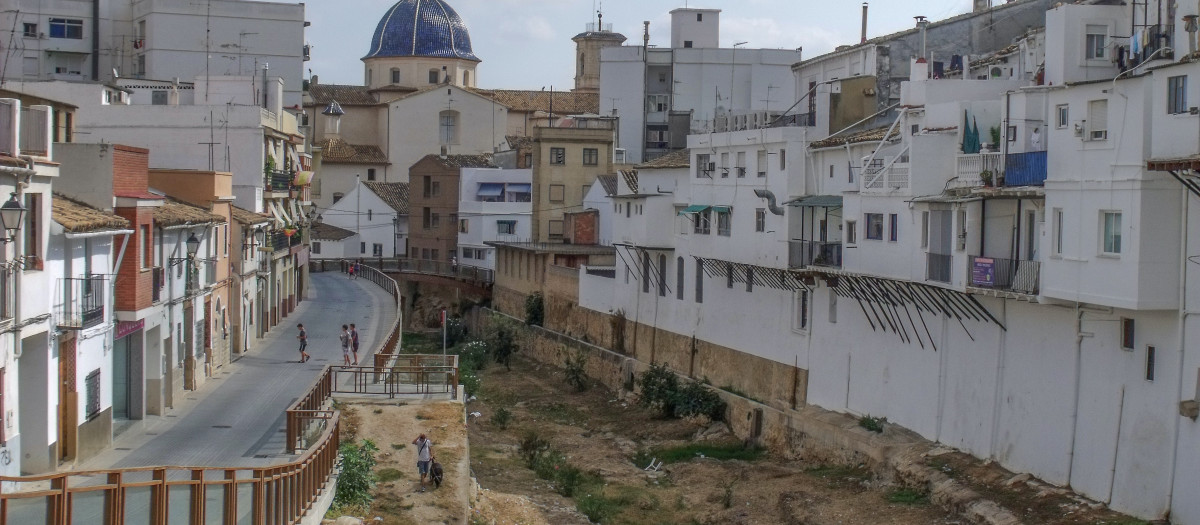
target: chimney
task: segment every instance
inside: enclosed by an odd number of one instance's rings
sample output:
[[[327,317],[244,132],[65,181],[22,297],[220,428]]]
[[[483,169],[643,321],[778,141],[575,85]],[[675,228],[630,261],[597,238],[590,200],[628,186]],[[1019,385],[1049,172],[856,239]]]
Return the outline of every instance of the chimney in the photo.
[[[1194,54],[1197,50],[1197,35],[1198,25],[1197,23],[1198,15],[1185,15],[1183,18],[1185,22],[1184,28],[1188,35],[1189,54]]]
[[[919,29],[920,35],[921,55],[919,56],[923,59],[927,59],[927,30],[928,22],[926,16],[915,16],[917,28]]]
[[[923,58],[916,58],[911,62],[910,69],[910,81],[916,82],[929,80],[929,63]]]
[[[867,43],[867,32],[868,10],[868,2],[864,1],[862,5],[861,37],[861,43]]]
[[[973,12],[979,12],[988,10],[990,7],[990,0],[974,0]]]

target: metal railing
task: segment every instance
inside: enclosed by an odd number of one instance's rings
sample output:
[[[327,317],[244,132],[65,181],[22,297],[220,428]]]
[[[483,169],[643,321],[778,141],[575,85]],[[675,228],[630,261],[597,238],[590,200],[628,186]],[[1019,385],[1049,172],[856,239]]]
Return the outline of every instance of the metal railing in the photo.
[[[1047,154],[1044,150],[1035,152],[1019,153],[1008,154],[1005,165],[1005,186],[1044,186],[1047,176]]]
[[[904,190],[909,188],[910,174],[909,164],[897,162],[887,166],[869,166],[863,169],[862,184],[862,190]]]
[[[106,277],[99,275],[91,275],[80,278],[65,278],[59,279],[60,290],[62,294],[61,301],[55,308],[58,327],[66,329],[83,329],[98,325],[105,319],[105,291],[107,282]]]
[[[987,172],[993,185],[1003,170],[1004,155],[1000,153],[979,153],[972,154],[957,155],[957,161],[956,180],[949,186],[954,187],[977,187],[985,185],[982,174]]]
[[[43,156],[49,154],[49,108],[35,107],[22,107],[20,117],[20,148],[22,154],[27,154]]]
[[[446,277],[483,284],[492,284],[495,270],[451,262],[402,258],[364,258],[359,261],[361,267],[381,270],[385,272],[413,273]],[[348,261],[337,259],[311,259],[315,271],[328,271],[335,270],[345,272]]]
[[[783,115],[770,123],[770,127],[804,127],[815,126],[815,114],[807,113],[802,114]]]
[[[1037,295],[1039,291],[1040,279],[1040,261],[1018,260],[988,257],[970,256],[968,270],[970,287],[986,288],[1032,295]]]
[[[838,268],[842,267],[842,242],[827,242],[800,240],[793,240],[788,242],[789,248],[789,268],[802,268],[810,266],[818,266]]]
[[[275,170],[266,171],[265,182],[267,192],[288,192],[291,188],[292,182],[294,175],[290,172]]]
[[[927,265],[926,280],[945,283],[950,283],[952,274],[952,255],[946,254],[927,253]]]
[[[287,235],[279,230],[271,234],[271,244],[273,251],[287,250],[290,245],[290,241]]]

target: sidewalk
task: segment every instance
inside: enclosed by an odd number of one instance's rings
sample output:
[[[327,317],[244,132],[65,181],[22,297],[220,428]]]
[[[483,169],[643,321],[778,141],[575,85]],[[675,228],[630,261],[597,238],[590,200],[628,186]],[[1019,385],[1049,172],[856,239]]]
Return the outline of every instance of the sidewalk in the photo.
[[[296,311],[269,333],[245,356],[219,370],[199,390],[186,392],[164,416],[151,416],[132,425],[114,440],[112,447],[70,470],[89,470],[151,466],[204,466],[259,467],[284,462],[294,457],[284,453],[284,410],[310,386],[325,365],[342,363],[338,337],[341,324],[357,323],[361,342],[360,362],[370,360],[369,351],[381,343],[396,313],[392,296],[367,280],[349,280],[342,273],[312,273],[309,299],[299,304]],[[309,335],[308,351],[312,358],[306,365],[298,363],[296,323],[304,323]]]

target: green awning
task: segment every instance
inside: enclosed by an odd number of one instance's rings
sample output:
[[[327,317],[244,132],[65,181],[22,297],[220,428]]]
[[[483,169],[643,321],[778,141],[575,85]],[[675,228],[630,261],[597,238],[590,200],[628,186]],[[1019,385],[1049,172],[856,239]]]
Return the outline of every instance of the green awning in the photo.
[[[816,196],[811,196],[796,200],[787,205],[797,207],[842,207],[843,203],[843,197],[831,195],[820,195]]]
[[[708,205],[691,205],[686,208],[680,211],[679,215],[702,212],[709,209],[711,207]]]
[[[717,213],[729,213],[731,210],[731,206],[714,206],[713,205],[712,210]]]

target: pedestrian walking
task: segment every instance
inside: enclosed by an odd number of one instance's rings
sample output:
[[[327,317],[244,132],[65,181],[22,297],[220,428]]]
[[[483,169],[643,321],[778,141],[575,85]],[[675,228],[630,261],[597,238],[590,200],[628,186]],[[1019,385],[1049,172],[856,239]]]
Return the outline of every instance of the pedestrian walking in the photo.
[[[344,365],[348,366],[351,365],[350,357],[351,351],[351,340],[347,325],[343,324],[341,333],[339,334],[339,338],[344,359]]]
[[[356,263],[352,262],[351,262],[349,263],[348,264],[348,279],[354,279],[355,275]]]
[[[299,348],[300,356],[300,364],[305,362],[311,357],[305,352],[307,344],[307,334],[303,324],[299,323],[297,327],[299,331],[297,338],[300,342]]]
[[[356,279],[358,278],[360,273],[361,273],[361,265],[359,262],[355,262],[354,265],[354,278]]]
[[[432,443],[423,432],[417,438],[413,440],[412,444],[417,446],[417,466],[420,477],[420,492],[425,492],[426,477],[430,474],[430,466],[435,456],[432,453]]]
[[[351,342],[353,357],[353,364],[358,366],[359,362],[358,356],[359,344],[359,336],[354,323],[350,323],[350,330]]]

